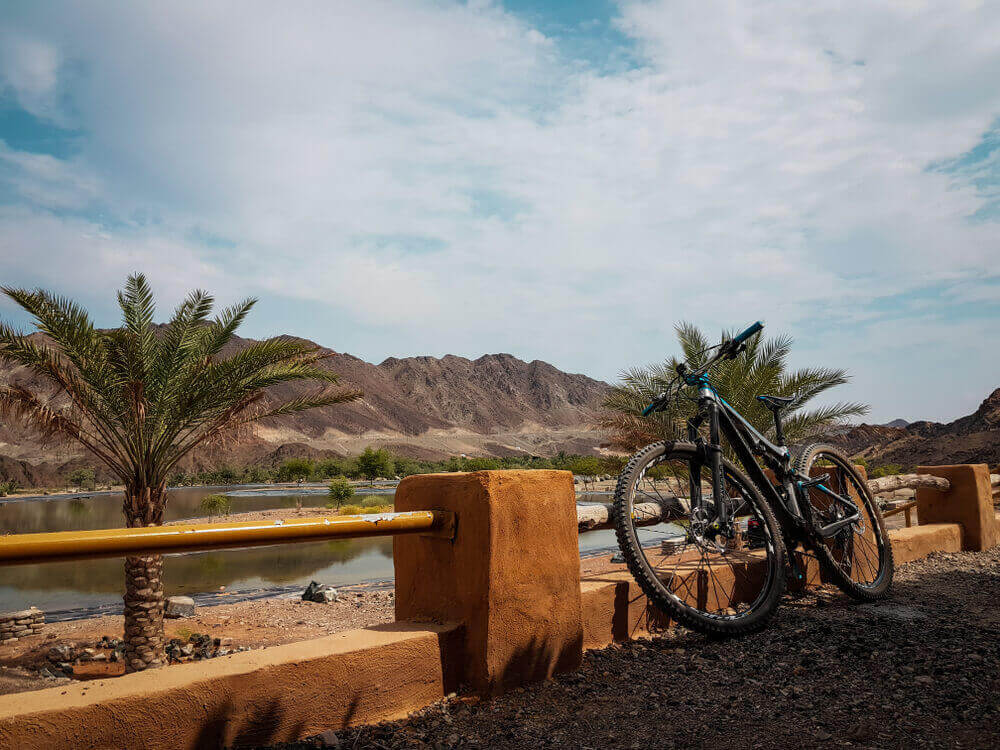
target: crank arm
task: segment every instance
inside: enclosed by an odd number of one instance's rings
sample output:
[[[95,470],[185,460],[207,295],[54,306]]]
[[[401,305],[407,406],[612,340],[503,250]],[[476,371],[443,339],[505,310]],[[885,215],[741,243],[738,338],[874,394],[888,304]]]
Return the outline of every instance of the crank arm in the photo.
[[[817,533],[824,538],[829,538],[837,534],[841,529],[854,523],[860,519],[860,512],[856,512],[853,516],[849,516],[817,529]]]

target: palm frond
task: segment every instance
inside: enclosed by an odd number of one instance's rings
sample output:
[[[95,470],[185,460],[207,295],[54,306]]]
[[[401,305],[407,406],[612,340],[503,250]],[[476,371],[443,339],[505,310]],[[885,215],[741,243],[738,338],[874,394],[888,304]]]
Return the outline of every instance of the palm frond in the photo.
[[[830,389],[847,381],[846,370],[831,368],[808,368],[790,372],[786,371],[786,361],[793,343],[791,337],[780,335],[767,339],[756,337],[750,340],[745,350],[734,359],[718,363],[711,373],[714,388],[762,433],[774,436],[773,415],[755,397],[764,393],[796,399],[783,413],[783,426],[787,439],[795,441],[846,419],[863,415],[868,408],[863,404],[845,403],[803,411],[806,404]],[[709,343],[704,333],[691,323],[681,322],[675,328],[682,357],[669,358],[666,363],[625,370],[604,400],[605,412],[599,417],[598,426],[608,434],[613,444],[626,450],[634,450],[654,440],[678,437],[685,419],[693,410],[693,405],[686,401],[668,405],[665,411],[644,418],[641,411],[673,381],[677,365],[682,362],[694,369],[704,364]],[[681,392],[693,396],[687,388]]]

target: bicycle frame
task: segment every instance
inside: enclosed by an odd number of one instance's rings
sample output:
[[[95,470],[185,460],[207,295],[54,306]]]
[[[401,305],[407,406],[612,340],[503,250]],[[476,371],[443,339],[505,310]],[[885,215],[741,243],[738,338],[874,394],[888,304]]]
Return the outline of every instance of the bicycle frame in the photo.
[[[829,538],[860,518],[860,510],[849,498],[835,492],[825,485],[827,477],[814,478],[798,475],[791,467],[791,455],[787,446],[774,444],[749,423],[739,412],[716,392],[704,373],[689,379],[688,384],[698,387],[698,414],[688,422],[689,439],[703,449],[702,453],[711,469],[714,498],[727,498],[722,467],[722,451],[720,438],[723,434],[745,470],[777,514],[787,537],[802,537],[808,527],[801,503],[808,504],[807,493],[813,486],[846,508],[846,516],[813,531],[823,538]],[[715,503],[718,522],[723,525],[730,523],[728,503],[723,502]],[[709,425],[709,442],[698,436],[698,430],[707,418]],[[701,502],[700,486],[696,488],[692,478],[692,502]],[[759,456],[774,475],[774,482],[767,475],[754,457]]]

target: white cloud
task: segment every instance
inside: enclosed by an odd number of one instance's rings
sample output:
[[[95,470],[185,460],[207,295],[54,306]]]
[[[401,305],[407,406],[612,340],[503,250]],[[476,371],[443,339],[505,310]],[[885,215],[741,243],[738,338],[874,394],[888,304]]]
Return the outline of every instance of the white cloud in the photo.
[[[0,31],[0,90],[11,89],[22,107],[34,114],[53,118],[58,117],[56,98],[60,60],[58,51],[53,44],[28,36],[20,36],[9,31]]]
[[[711,329],[759,318],[798,335],[804,356],[865,370],[865,386],[848,389],[845,396],[905,407],[909,417],[953,415],[968,407],[969,397],[944,395],[936,406],[920,399],[929,382],[916,369],[920,353],[856,356],[842,330],[868,342],[919,334],[921,320],[901,328],[879,299],[936,284],[954,285],[978,300],[992,299],[974,280],[997,261],[997,224],[967,221],[984,200],[970,180],[926,168],[971,149],[1000,114],[1000,6],[989,4],[719,2],[622,3],[620,28],[634,39],[644,67],[607,76],[569,62],[553,41],[495,4],[400,3],[107,4],[12,12],[7,34],[37,51],[0,58],[0,72],[30,111],[44,115],[64,89],[66,108],[50,114],[83,130],[82,150],[67,162],[0,151],[28,208],[0,215],[4,276],[37,275],[36,259],[64,242],[89,263],[80,280],[54,271],[44,281],[64,291],[103,293],[137,263],[173,288],[196,285],[322,304],[379,332],[377,338],[349,345],[364,356],[507,350],[610,378],[619,367],[655,359],[671,339],[671,323],[684,316]],[[106,212],[106,240],[85,239],[84,219],[46,215],[42,209],[89,207]],[[951,324],[953,350],[982,324]],[[1000,368],[1000,353],[983,359],[982,387]],[[935,326],[935,309],[914,313]],[[836,340],[836,351],[813,343]],[[205,246],[195,236],[221,238]]]

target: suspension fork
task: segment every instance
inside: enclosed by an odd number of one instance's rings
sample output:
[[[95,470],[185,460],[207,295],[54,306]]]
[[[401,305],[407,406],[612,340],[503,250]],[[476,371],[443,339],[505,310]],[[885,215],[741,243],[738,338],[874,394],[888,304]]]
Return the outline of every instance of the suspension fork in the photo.
[[[703,408],[706,408],[709,424],[709,443],[705,446],[712,479],[716,515],[718,524],[724,528],[730,521],[730,510],[723,469],[720,427],[719,406],[711,396],[702,396]]]

